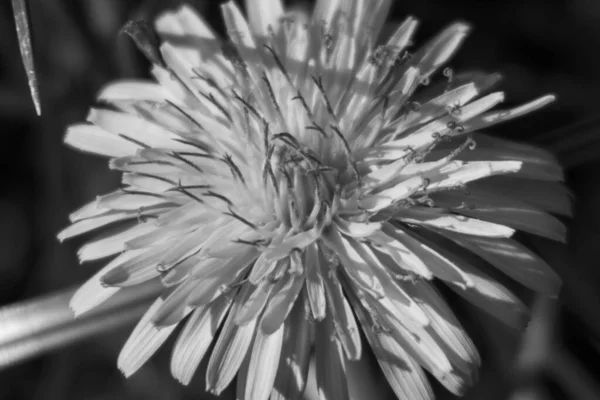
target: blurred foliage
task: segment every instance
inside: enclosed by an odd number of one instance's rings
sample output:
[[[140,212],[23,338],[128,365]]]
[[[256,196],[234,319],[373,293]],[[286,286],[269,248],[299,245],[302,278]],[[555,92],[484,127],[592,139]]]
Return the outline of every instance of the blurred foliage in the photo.
[[[481,352],[483,361],[479,384],[465,396],[469,399],[600,399],[600,383],[595,375],[600,353],[600,270],[597,265],[600,251],[600,105],[596,100],[600,91],[600,54],[595,50],[600,41],[600,3],[596,0],[511,1],[501,0],[424,0],[395,2],[390,23],[398,22],[408,13],[422,21],[416,40],[417,46],[454,19],[471,21],[475,30],[451,66],[456,70],[477,69],[502,72],[508,106],[548,93],[557,93],[559,102],[543,111],[492,130],[505,138],[537,144],[556,153],[567,168],[567,182],[576,199],[574,220],[568,222],[571,234],[568,247],[531,239],[536,247],[563,276],[565,289],[558,300],[532,299],[533,317],[524,337],[450,296]],[[9,304],[66,287],[86,279],[100,264],[78,266],[75,255],[79,240],[60,245],[54,236],[67,222],[68,212],[118,185],[118,175],[108,170],[104,159],[77,153],[63,146],[62,138],[66,125],[83,120],[96,92],[104,83],[119,78],[147,76],[148,65],[129,39],[118,32],[128,19],[150,19],[161,10],[176,5],[177,1],[153,0],[29,0],[43,115],[36,118],[20,56],[10,3],[0,3],[0,121],[3,136],[0,178],[3,184],[0,200],[0,304]],[[0,372],[0,399],[172,399],[213,398],[204,394],[201,372],[188,388],[177,384],[168,371],[171,341],[135,376],[126,381],[116,368],[117,354],[131,328],[126,327]],[[384,389],[385,381],[376,368],[357,371],[359,383],[371,381],[364,391],[373,398],[372,388],[378,388],[381,398],[391,394]],[[193,4],[222,32],[218,1],[192,0]],[[439,400],[452,397],[436,385]],[[308,7],[310,2],[287,2]]]

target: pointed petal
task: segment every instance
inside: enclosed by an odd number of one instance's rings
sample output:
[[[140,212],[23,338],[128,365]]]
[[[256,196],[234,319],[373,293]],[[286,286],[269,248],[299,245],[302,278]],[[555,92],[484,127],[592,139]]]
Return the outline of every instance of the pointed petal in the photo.
[[[452,364],[465,374],[463,377],[468,384],[473,384],[477,376],[477,370],[481,362],[478,352],[468,335],[444,300],[434,287],[429,283],[420,280],[416,282],[404,285],[408,293],[412,294],[419,303],[431,321],[431,326],[427,328],[433,336],[438,338],[439,342],[449,358]]]
[[[137,150],[142,147],[130,141],[128,141],[97,126],[89,124],[77,124],[70,126],[67,130],[64,140],[65,144],[82,151],[109,157],[121,157],[135,154]]]
[[[469,185],[469,190],[481,189],[491,193],[509,197],[524,202],[541,209],[550,212],[568,216],[572,216],[572,195],[565,185],[553,182],[544,182],[527,179],[519,179],[511,177],[499,176],[474,182]]]
[[[270,334],[265,334],[260,330],[257,331],[253,347],[251,351],[250,361],[247,379],[245,389],[245,399],[250,400],[268,400],[274,385],[282,348],[284,328],[281,324],[278,329]]]
[[[293,274],[288,274],[278,282],[273,290],[274,294],[270,299],[265,308],[260,324],[261,329],[264,334],[271,334],[282,325],[296,301],[304,282],[302,278]]]
[[[156,228],[150,223],[139,223],[128,228],[106,233],[102,235],[98,238],[89,242],[82,246],[78,252],[79,259],[82,262],[104,258],[126,250],[125,243],[129,240],[154,230]]]
[[[238,293],[220,334],[208,364],[206,379],[206,386],[208,390],[217,395],[227,388],[237,373],[244,359],[252,341],[256,325],[256,318],[245,325],[239,325],[235,323],[235,318],[238,311],[242,304],[240,298],[245,297],[249,288],[242,286],[242,290]]]
[[[305,267],[306,275],[306,291],[309,305],[314,319],[320,321],[325,318],[326,312],[326,303],[325,290],[322,275],[322,267],[321,263],[325,261],[316,244],[313,244],[306,249],[306,263]]]
[[[195,288],[196,284],[193,280],[188,280],[176,287],[168,296],[164,298],[164,301],[153,316],[152,315],[151,321],[156,327],[161,329],[178,323],[193,309],[187,305],[186,299],[192,290]]]
[[[344,269],[348,274],[356,285],[367,292],[371,294],[376,298],[381,298],[385,296],[383,288],[381,284],[373,272],[370,267],[352,247],[347,240],[342,237],[336,229],[332,229],[323,236],[323,240],[327,246],[340,260]],[[329,271],[322,271],[322,274],[329,274]]]
[[[323,400],[345,400],[349,398],[347,382],[346,381],[346,372],[344,352],[340,343],[335,337],[335,332],[332,321],[330,317],[327,317],[317,325],[315,350],[316,366],[316,375],[319,398]]]
[[[413,65],[417,65],[422,70],[422,76],[428,76],[441,66],[448,62],[448,61],[458,49],[466,37],[470,30],[469,26],[463,23],[454,23],[441,32],[440,34],[427,45],[423,49],[419,54],[414,57]]]
[[[274,287],[275,286],[267,279],[260,282],[258,286],[252,287],[247,297],[241,300],[241,304],[236,313],[235,319],[235,323],[239,325],[244,325],[253,322],[255,323],[260,314],[266,305],[269,298]]]
[[[535,291],[546,294],[550,296],[556,296],[561,286],[561,279],[551,268],[545,261],[524,246],[514,240],[508,239],[478,237],[461,235],[445,232],[442,234],[464,247],[478,255],[517,281]]]
[[[134,373],[153,355],[169,336],[176,326],[175,325],[161,329],[158,329],[152,324],[151,319],[154,314],[160,307],[163,303],[163,298],[158,298],[139,321],[122,349],[117,362],[119,368],[126,377],[130,376]]]
[[[113,82],[106,85],[101,89],[97,97],[98,101],[112,102],[122,100],[140,100],[161,102],[165,102],[165,100],[175,100],[173,96],[161,85],[153,82],[137,80],[120,80],[122,81]]]
[[[339,341],[346,354],[347,360],[356,360],[360,359],[362,351],[362,347],[360,335],[354,316],[346,298],[343,293],[342,288],[337,278],[334,274],[324,274],[325,290],[329,312],[327,318],[332,321],[334,329],[335,340]]]
[[[462,234],[480,236],[500,238],[507,238],[512,236],[515,231],[509,227],[473,218],[442,212],[437,212],[425,207],[403,209],[400,220],[406,223],[428,226]]]
[[[171,373],[181,384],[188,385],[218,330],[230,306],[233,299],[231,296],[222,296],[211,305],[194,310],[184,328],[179,335],[174,347],[171,362]]]
[[[370,321],[359,301],[353,301],[353,306],[367,339],[388,382],[396,395],[400,399],[431,400],[434,398],[432,390],[422,369],[416,361],[410,356],[406,352],[398,342],[385,332],[377,333],[370,329]]]
[[[104,286],[101,279],[106,273],[115,268],[118,262],[135,257],[140,254],[140,251],[128,251],[112,261],[86,281],[75,293],[71,299],[69,305],[76,317],[90,310],[105,301],[121,289],[117,287],[108,287]]]
[[[524,202],[480,189],[469,188],[469,196],[456,192],[445,192],[434,194],[431,197],[437,206],[448,208],[457,213],[500,224],[562,242],[566,242],[566,228],[559,219]]]
[[[271,400],[299,400],[302,396],[306,384],[311,350],[313,345],[312,332],[312,325],[306,318],[304,309],[306,299],[299,299],[290,313],[289,317],[284,324],[285,328],[283,346],[276,377],[271,395]]]
[[[250,25],[254,33],[259,36],[268,37],[270,31],[273,32],[277,32],[281,18],[283,17],[284,13],[283,5],[281,0],[245,0],[246,9]]]
[[[508,325],[517,328],[522,328],[528,317],[528,311],[524,304],[509,290],[485,273],[482,269],[466,259],[464,254],[459,256],[456,252],[451,251],[440,245],[429,235],[425,236],[422,230],[417,236],[413,231],[409,233],[427,246],[437,258],[442,259],[447,263],[460,271],[460,272],[471,285],[466,285],[458,281],[446,280],[446,284],[459,295],[497,318]]]

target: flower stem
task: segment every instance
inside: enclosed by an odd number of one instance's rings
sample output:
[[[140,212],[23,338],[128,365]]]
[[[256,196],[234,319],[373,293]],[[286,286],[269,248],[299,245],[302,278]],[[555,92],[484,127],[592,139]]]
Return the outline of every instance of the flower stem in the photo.
[[[122,290],[103,304],[75,319],[68,303],[76,288],[70,288],[48,295],[0,308],[0,369],[8,367],[82,340],[134,322],[138,319],[149,305],[149,301],[160,293],[161,287],[160,282],[150,282],[146,284]]]

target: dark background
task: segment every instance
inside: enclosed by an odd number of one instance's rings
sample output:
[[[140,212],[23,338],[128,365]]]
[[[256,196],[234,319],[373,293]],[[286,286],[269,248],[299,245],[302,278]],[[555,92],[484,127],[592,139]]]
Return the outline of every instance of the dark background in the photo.
[[[563,276],[564,289],[558,301],[534,301],[534,323],[523,340],[518,333],[460,303],[456,305],[481,352],[483,360],[480,382],[466,397],[472,399],[598,399],[600,384],[595,378],[600,347],[600,331],[598,327],[600,275],[597,261],[600,255],[600,101],[600,0],[508,1],[401,0],[394,5],[389,22],[391,27],[409,13],[422,21],[416,37],[417,46],[456,18],[473,23],[473,33],[451,65],[455,70],[476,69],[502,72],[508,107],[548,93],[558,94],[558,102],[541,112],[493,129],[494,133],[510,139],[534,143],[555,152],[567,168],[567,183],[575,195],[575,218],[568,222],[570,232],[568,248],[541,242],[539,249]],[[60,245],[54,235],[67,224],[68,213],[101,193],[116,188],[119,176],[106,168],[106,159],[77,153],[61,144],[66,125],[83,120],[100,86],[116,78],[147,76],[147,64],[129,39],[118,32],[128,19],[152,18],[159,10],[175,5],[177,1],[65,0],[31,0],[34,47],[42,97],[43,116],[35,116],[18,50],[10,2],[0,3],[0,252],[0,306],[13,303],[78,284],[95,271],[99,264],[79,266],[76,259],[77,239]],[[169,342],[143,369],[126,381],[116,368],[117,353],[132,328],[128,326],[56,351],[0,372],[0,399],[183,399],[202,398],[203,376],[198,376],[189,387],[180,386],[168,373]],[[190,1],[222,32],[218,1]],[[440,399],[453,397],[436,387]],[[530,361],[541,350],[541,364]],[[550,334],[552,345],[539,347]],[[286,2],[300,7],[311,2]]]

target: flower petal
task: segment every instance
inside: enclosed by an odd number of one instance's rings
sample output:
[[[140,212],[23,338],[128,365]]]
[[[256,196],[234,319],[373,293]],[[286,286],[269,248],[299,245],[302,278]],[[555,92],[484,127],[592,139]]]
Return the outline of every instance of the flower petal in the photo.
[[[436,205],[449,208],[453,212],[512,227],[520,230],[563,242],[566,242],[566,227],[557,218],[526,203],[498,194],[488,192],[484,190],[469,188],[469,195],[465,197],[463,193],[449,192],[436,193],[431,196]]]
[[[184,328],[179,335],[174,346],[171,362],[171,373],[181,384],[188,385],[218,330],[233,300],[232,296],[222,296],[209,306],[197,308],[192,313]]]
[[[109,157],[121,157],[134,154],[141,146],[109,132],[97,126],[89,124],[77,124],[68,127],[64,140],[65,144],[82,151]]]
[[[239,325],[234,322],[237,313],[242,304],[239,298],[247,296],[248,287],[242,287],[242,290],[238,293],[220,334],[208,364],[206,378],[206,384],[207,390],[217,395],[227,388],[237,373],[241,365],[252,342],[256,325],[256,318],[245,325]]]
[[[312,315],[315,320],[320,321],[326,316],[326,304],[325,289],[323,279],[322,264],[324,264],[323,257],[315,243],[306,248],[306,261],[305,265],[306,277],[306,291],[308,301]]]
[[[282,18],[284,14],[283,4],[281,0],[245,0],[246,9],[248,16],[249,22],[253,32],[257,35],[267,37],[269,36],[269,31],[277,33],[281,17]]]
[[[160,308],[164,301],[162,298],[158,298],[152,305],[140,320],[129,337],[119,355],[117,364],[119,368],[126,377],[130,376],[138,370],[158,349],[166,340],[177,325],[173,325],[162,329],[158,329],[152,324],[151,319],[156,311]]]
[[[293,274],[287,274],[280,281],[275,284],[274,292],[272,296],[269,300],[265,308],[260,324],[261,329],[264,334],[271,334],[282,325],[296,301],[304,282],[302,278]]]
[[[251,351],[248,373],[245,388],[245,394],[244,399],[251,400],[268,400],[274,385],[282,349],[284,333],[284,326],[280,324],[279,328],[272,333],[266,334],[259,330],[256,333],[253,347]]]
[[[545,261],[522,245],[514,240],[510,239],[478,237],[460,235],[444,231],[443,235],[478,255],[499,269],[504,273],[533,290],[551,296],[557,295],[561,285],[561,279],[551,268]]]
[[[297,301],[288,318],[284,324],[284,343],[271,396],[271,400],[299,400],[302,396],[306,385],[311,351],[313,343],[312,334],[312,325],[306,318],[304,313],[305,299]]]
[[[346,377],[345,357],[344,352],[340,343],[335,337],[335,331],[331,318],[328,316],[322,321],[318,323],[317,327],[315,348],[316,368],[316,376],[319,398],[323,400],[345,400],[349,398]]]

